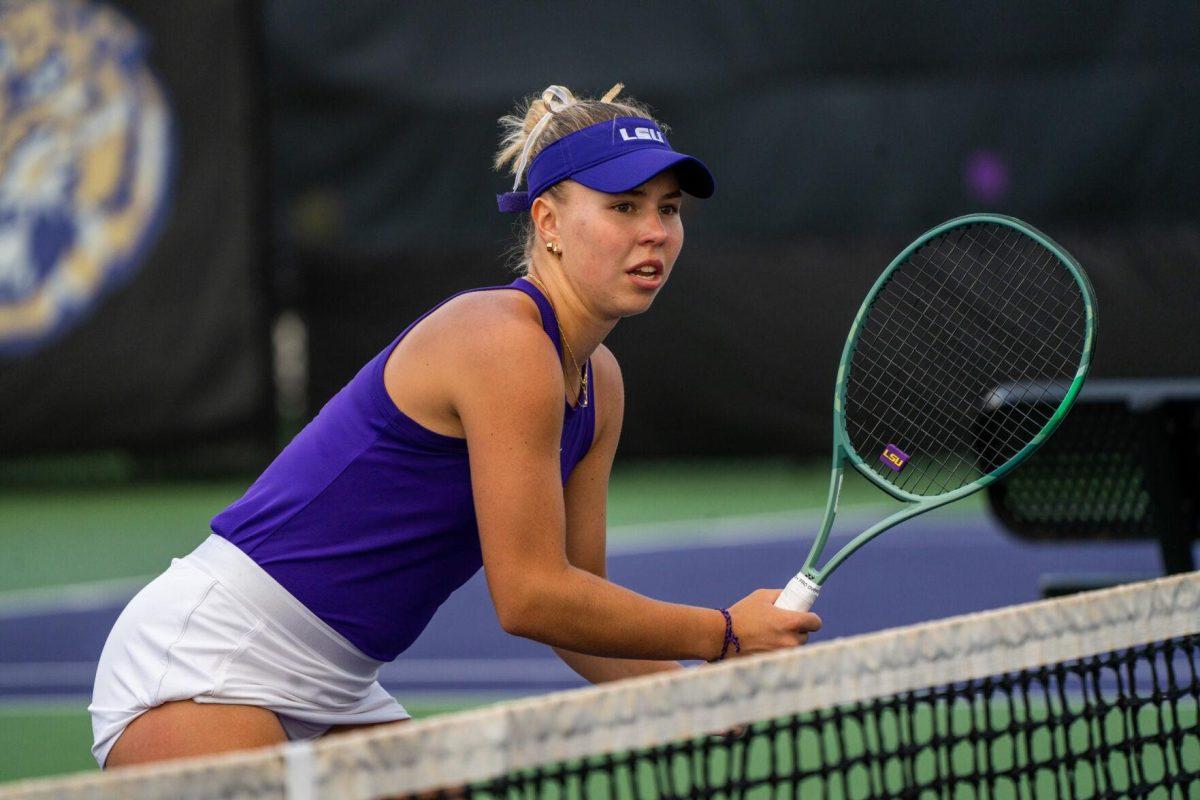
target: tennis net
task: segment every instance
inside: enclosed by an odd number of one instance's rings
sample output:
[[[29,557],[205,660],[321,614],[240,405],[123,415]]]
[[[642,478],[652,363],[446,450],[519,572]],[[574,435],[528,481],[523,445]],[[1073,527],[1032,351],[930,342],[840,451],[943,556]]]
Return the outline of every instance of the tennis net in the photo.
[[[768,798],[1051,798],[1200,798],[1200,572],[807,646],[797,650],[502,704],[489,708],[254,752],[0,787],[0,798],[357,798],[390,797],[591,798],[675,797]]]

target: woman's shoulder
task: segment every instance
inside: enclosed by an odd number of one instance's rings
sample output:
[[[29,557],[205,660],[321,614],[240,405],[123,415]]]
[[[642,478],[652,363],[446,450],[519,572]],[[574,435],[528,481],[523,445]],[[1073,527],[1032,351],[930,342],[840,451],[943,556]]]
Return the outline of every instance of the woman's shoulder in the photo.
[[[450,299],[430,313],[412,332],[418,336],[452,344],[457,348],[475,349],[502,346],[506,343],[528,342],[538,335],[545,339],[536,303],[522,292],[495,289],[464,293]]]
[[[490,290],[467,293],[451,299],[433,312],[412,333],[413,339],[408,350],[409,360],[428,361],[439,366],[434,367],[454,383],[498,380],[505,375],[521,375],[523,380],[541,383],[540,376],[545,375],[548,380],[557,374],[558,366],[553,344],[543,329],[538,308],[531,298],[519,291]]]
[[[542,328],[535,303],[517,291],[479,291],[452,298],[419,322],[396,348],[385,367],[384,383],[395,405],[428,428],[462,437],[461,416],[470,406],[489,414],[496,409],[510,409],[519,402],[544,395],[551,400],[561,396],[561,377],[554,348]],[[517,392],[509,398],[504,392]]]

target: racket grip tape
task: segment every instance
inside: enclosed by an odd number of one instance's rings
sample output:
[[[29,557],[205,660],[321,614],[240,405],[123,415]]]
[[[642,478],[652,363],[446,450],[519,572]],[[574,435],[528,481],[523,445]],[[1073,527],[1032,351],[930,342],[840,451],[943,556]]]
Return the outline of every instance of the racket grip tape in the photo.
[[[794,611],[809,611],[819,594],[821,589],[820,585],[814,582],[802,573],[798,573],[787,585],[774,604],[778,608]]]

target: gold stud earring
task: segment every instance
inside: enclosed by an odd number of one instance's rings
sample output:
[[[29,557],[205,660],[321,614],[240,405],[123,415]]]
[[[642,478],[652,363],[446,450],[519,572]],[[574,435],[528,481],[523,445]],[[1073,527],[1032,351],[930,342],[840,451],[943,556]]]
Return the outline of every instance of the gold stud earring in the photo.
[[[554,244],[551,242],[546,242],[545,247],[545,249],[549,252],[554,252]]]
[[[562,251],[559,245],[555,242],[546,242],[546,250],[556,255],[562,256]]]

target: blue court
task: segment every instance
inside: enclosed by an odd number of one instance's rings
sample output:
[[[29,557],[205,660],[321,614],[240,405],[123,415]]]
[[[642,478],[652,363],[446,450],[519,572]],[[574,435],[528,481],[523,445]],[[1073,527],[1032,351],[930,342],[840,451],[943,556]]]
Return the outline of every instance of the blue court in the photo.
[[[1161,573],[1158,551],[1152,542],[1032,544],[1013,538],[986,516],[946,510],[911,522],[884,535],[847,561],[831,579],[814,609],[826,623],[813,642],[1038,599],[1040,579],[1049,574],[1078,573],[1149,577]],[[709,606],[730,605],[757,587],[782,586],[804,560],[818,519],[810,513],[662,524],[624,531],[608,557],[611,580],[659,599]],[[465,702],[568,688],[583,684],[547,647],[508,635],[498,626],[481,573],[449,599],[414,646],[380,673],[383,684],[403,702],[447,698]],[[108,631],[127,598],[138,588],[135,581],[11,596],[0,608],[0,703],[78,702],[82,710],[90,694],[95,664]],[[880,510],[852,509],[839,518],[828,553],[882,514]]]

